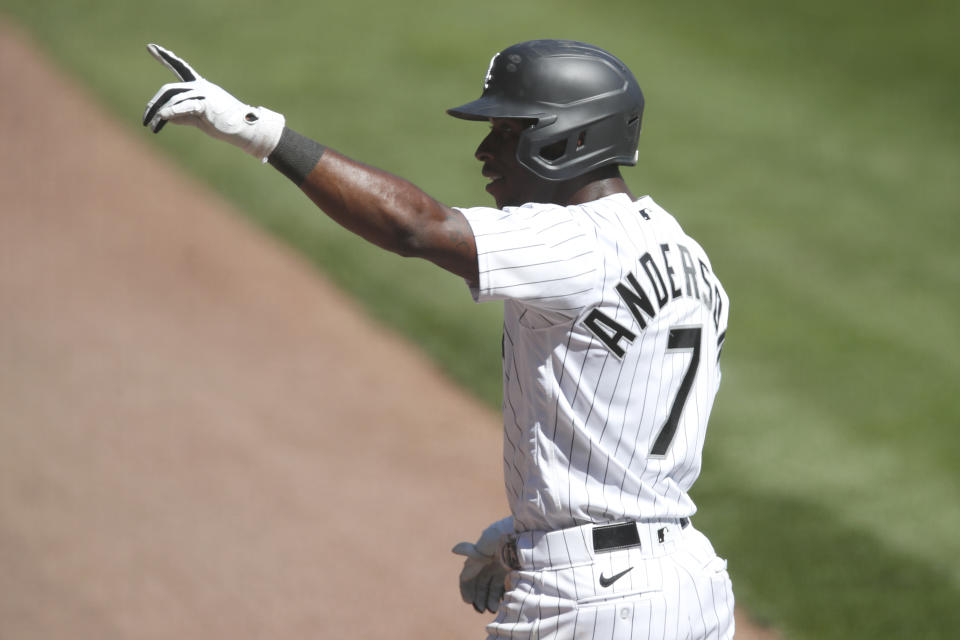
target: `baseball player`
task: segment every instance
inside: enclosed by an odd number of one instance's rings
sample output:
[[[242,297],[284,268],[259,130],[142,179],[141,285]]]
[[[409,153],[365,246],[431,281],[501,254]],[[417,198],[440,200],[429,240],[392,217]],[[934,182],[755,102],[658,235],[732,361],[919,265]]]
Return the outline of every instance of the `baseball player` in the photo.
[[[732,638],[734,598],[725,563],[691,521],[696,508],[688,493],[699,473],[708,420],[720,380],[719,360],[728,321],[729,299],[703,248],[651,196],[634,197],[622,177],[620,166],[636,164],[644,97],[633,75],[619,59],[598,47],[573,41],[537,40],[510,46],[494,56],[486,72],[481,97],[447,112],[454,117],[489,123],[490,130],[475,152],[496,207],[451,208],[401,178],[359,163],[287,128],[283,114],[247,105],[200,76],[187,63],[159,45],[148,45],[149,52],[178,76],[180,82],[164,85],[148,103],[142,122],[156,133],[168,122],[193,125],[279,169],[331,218],[369,241],[398,254],[423,258],[465,279],[475,301],[503,300],[503,467],[511,516],[492,524],[475,543],[458,543],[453,552],[466,556],[460,579],[461,596],[479,611],[497,613],[487,628],[488,638]]]

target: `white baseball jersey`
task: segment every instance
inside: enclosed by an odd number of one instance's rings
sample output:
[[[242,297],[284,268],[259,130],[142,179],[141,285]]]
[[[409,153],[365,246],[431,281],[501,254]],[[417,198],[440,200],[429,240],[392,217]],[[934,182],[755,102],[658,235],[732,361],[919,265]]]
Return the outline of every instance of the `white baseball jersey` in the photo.
[[[676,219],[647,196],[633,202],[625,193],[574,206],[532,204],[500,210],[482,207],[462,209],[476,236],[480,282],[472,292],[477,301],[504,300],[503,366],[504,460],[505,483],[517,531],[562,529],[591,522],[670,519],[691,516],[697,509],[687,493],[700,472],[707,423],[720,380],[719,358],[728,320],[728,298],[702,247],[682,230]]]

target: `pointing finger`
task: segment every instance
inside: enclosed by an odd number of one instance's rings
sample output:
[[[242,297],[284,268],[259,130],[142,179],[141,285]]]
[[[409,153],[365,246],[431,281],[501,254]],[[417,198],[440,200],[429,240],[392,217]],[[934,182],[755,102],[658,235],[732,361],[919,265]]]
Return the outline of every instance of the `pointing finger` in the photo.
[[[180,58],[170,51],[158,45],[152,43],[147,45],[148,50],[152,56],[177,75],[180,80],[185,82],[197,80],[200,76],[186,61]]]

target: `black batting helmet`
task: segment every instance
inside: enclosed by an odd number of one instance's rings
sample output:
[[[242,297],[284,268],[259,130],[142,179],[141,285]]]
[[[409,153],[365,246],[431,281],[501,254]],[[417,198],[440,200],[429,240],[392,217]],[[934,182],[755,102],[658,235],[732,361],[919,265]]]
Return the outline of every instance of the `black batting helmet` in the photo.
[[[612,164],[635,165],[644,100],[640,87],[629,69],[617,58],[605,50],[586,43],[564,40],[534,40],[513,45],[496,54],[490,62],[481,98],[446,111],[452,116],[469,120],[486,120],[490,118],[518,118],[535,120],[535,124],[523,132],[518,143],[517,158],[520,163],[542,178],[550,180],[564,180],[578,176],[598,167]]]

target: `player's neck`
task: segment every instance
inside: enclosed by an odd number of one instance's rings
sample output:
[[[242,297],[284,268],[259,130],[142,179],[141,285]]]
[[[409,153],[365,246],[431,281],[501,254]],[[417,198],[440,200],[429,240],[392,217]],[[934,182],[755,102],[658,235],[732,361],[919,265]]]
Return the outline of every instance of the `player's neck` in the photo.
[[[565,199],[565,204],[571,205],[580,204],[596,200],[619,193],[624,193],[632,200],[633,196],[620,173],[619,167],[615,166],[602,167],[591,173],[571,181],[569,187],[568,195]]]

